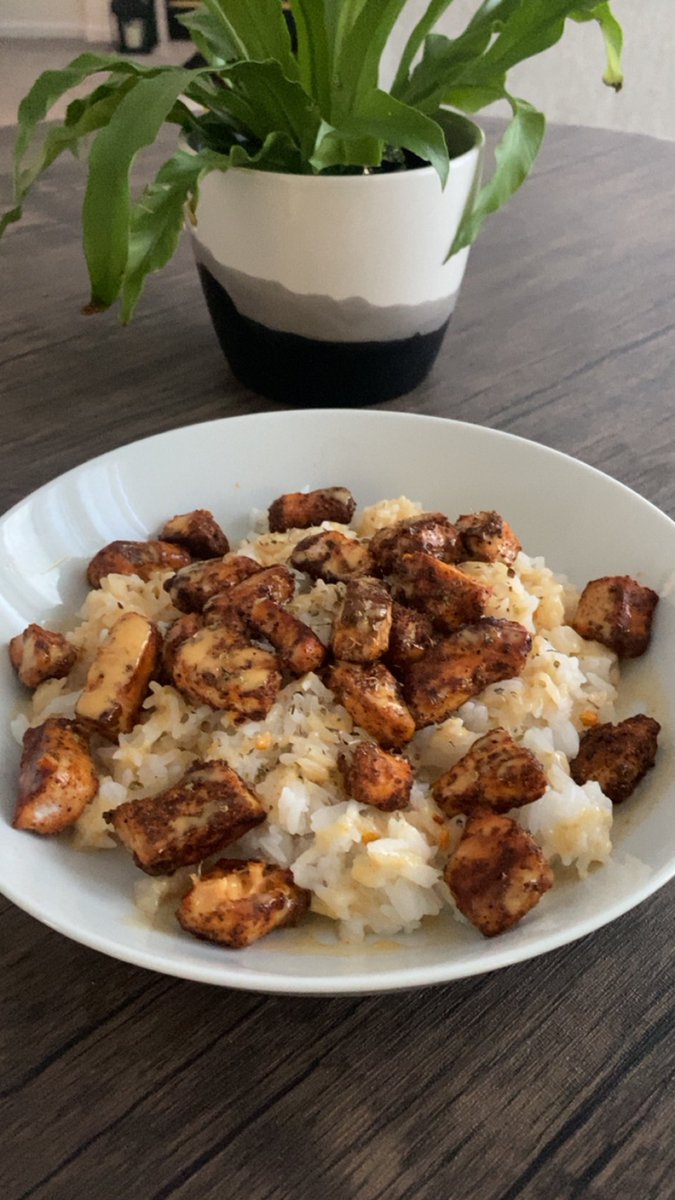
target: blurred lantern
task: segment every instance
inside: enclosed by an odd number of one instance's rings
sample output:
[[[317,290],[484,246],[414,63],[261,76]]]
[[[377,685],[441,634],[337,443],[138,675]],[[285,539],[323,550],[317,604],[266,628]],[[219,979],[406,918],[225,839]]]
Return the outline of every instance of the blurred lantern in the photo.
[[[200,0],[166,0],[166,10],[168,35],[171,40],[190,40],[189,30],[180,23],[180,17],[189,13],[199,7]]]
[[[112,0],[111,8],[117,24],[118,32],[118,50],[123,53],[149,53],[157,44],[157,29],[154,4],[154,0]]]

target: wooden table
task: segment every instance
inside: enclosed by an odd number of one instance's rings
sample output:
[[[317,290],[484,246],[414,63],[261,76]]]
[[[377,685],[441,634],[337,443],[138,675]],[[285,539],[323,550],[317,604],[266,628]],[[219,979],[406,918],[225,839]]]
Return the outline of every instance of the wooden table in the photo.
[[[675,1194],[672,1084],[675,1061],[675,893],[671,886],[604,930],[529,964],[418,993],[332,999],[266,997],[181,982],[108,959],[49,931],[6,902],[0,902],[2,1079],[0,1196],[6,1200],[391,1200],[666,1200]],[[490,222],[472,255],[460,305],[432,377],[416,392],[384,407],[454,417],[527,436],[577,456],[619,478],[675,517],[673,380],[675,376],[675,146],[644,138],[569,128],[552,129],[535,176],[504,214]],[[211,332],[187,247],[149,288],[133,325],[124,331],[113,316],[84,320],[77,309],[88,296],[77,231],[84,174],[77,163],[63,160],[31,201],[26,219],[1,246],[0,505],[2,511],[44,481],[102,451],[174,426],[271,407],[232,380]],[[6,164],[10,138],[4,131],[0,146]]]

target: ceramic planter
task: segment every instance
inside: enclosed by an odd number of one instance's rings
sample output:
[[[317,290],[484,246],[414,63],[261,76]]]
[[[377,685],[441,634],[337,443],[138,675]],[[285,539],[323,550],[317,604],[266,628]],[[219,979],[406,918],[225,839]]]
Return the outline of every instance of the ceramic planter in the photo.
[[[240,169],[207,175],[202,186],[195,224],[191,229],[194,251],[209,311],[220,343],[235,375],[250,389],[289,405],[362,405],[386,400],[410,391],[425,377],[434,362],[458,296],[469,250],[445,260],[463,211],[478,183],[484,138],[479,128],[465,118],[448,113],[445,117],[447,140],[455,152],[445,191],[432,167],[368,176],[305,176]]]

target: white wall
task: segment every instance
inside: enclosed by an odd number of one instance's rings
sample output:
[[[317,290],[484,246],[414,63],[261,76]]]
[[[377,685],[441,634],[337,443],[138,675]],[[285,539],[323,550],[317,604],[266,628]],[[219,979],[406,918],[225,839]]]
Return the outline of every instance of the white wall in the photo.
[[[109,0],[0,0],[0,37],[83,38],[89,41],[107,40],[110,30]]]
[[[595,25],[578,26],[568,21],[562,41],[541,56],[516,67],[509,77],[511,91],[540,107],[551,121],[641,132],[675,140],[675,0],[613,0],[613,8],[625,31],[625,86],[618,95],[601,83],[605,55],[600,34]],[[477,0],[455,0],[437,30],[454,37],[477,9]],[[404,19],[396,32],[393,49],[403,46],[405,37],[427,6],[426,0],[409,0]],[[395,55],[390,50],[387,57],[390,72]]]

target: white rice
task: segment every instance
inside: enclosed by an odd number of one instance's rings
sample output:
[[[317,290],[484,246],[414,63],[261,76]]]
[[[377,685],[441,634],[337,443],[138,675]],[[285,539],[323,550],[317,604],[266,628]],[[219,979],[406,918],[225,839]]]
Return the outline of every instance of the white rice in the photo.
[[[346,796],[336,761],[344,747],[364,736],[315,674],[287,684],[265,720],[234,728],[220,712],[192,706],[172,687],[152,683],[141,722],[115,746],[94,737],[93,750],[101,779],[100,793],[76,824],[76,846],[112,850],[115,845],[101,814],[126,800],[154,794],[177,782],[194,759],[224,758],[254,788],[268,811],[268,820],[227,850],[228,856],[259,856],[292,868],[296,882],[312,891],[312,910],[338,923],[339,934],[345,941],[412,931],[453,903],[441,872],[461,833],[462,819],[444,819],[430,796],[430,784],[464,755],[477,737],[499,724],[539,757],[550,786],[543,798],[511,814],[533,834],[552,863],[586,874],[591,864],[608,862],[611,852],[612,805],[595,782],[579,787],[569,777],[569,759],[576,754],[583,724],[613,719],[618,676],[615,654],[598,644],[582,640],[568,624],[579,597],[572,585],[552,573],[543,560],[520,553],[511,569],[502,564],[470,563],[461,568],[493,589],[487,613],[521,622],[533,635],[533,648],[521,677],[490,686],[441,724],[421,730],[405,750],[417,774],[410,805],[404,812],[383,813]],[[164,576],[145,584],[137,578],[112,575],[86,597],[78,627],[68,636],[81,657],[68,679],[44,683],[35,693],[31,721],[36,725],[51,715],[71,716],[95,650],[123,610],[144,612],[164,629],[177,615],[162,587]],[[289,607],[327,642],[343,584],[310,583],[298,575],[299,591]],[[232,553],[247,553],[265,565],[286,561],[295,543],[310,530],[270,535],[260,514],[251,533]],[[187,886],[189,870],[168,879],[141,880],[136,890],[139,908],[153,920],[163,899],[173,901]],[[423,509],[402,497],[366,508],[351,533],[363,536]],[[17,716],[12,729],[20,741],[28,721]]]

